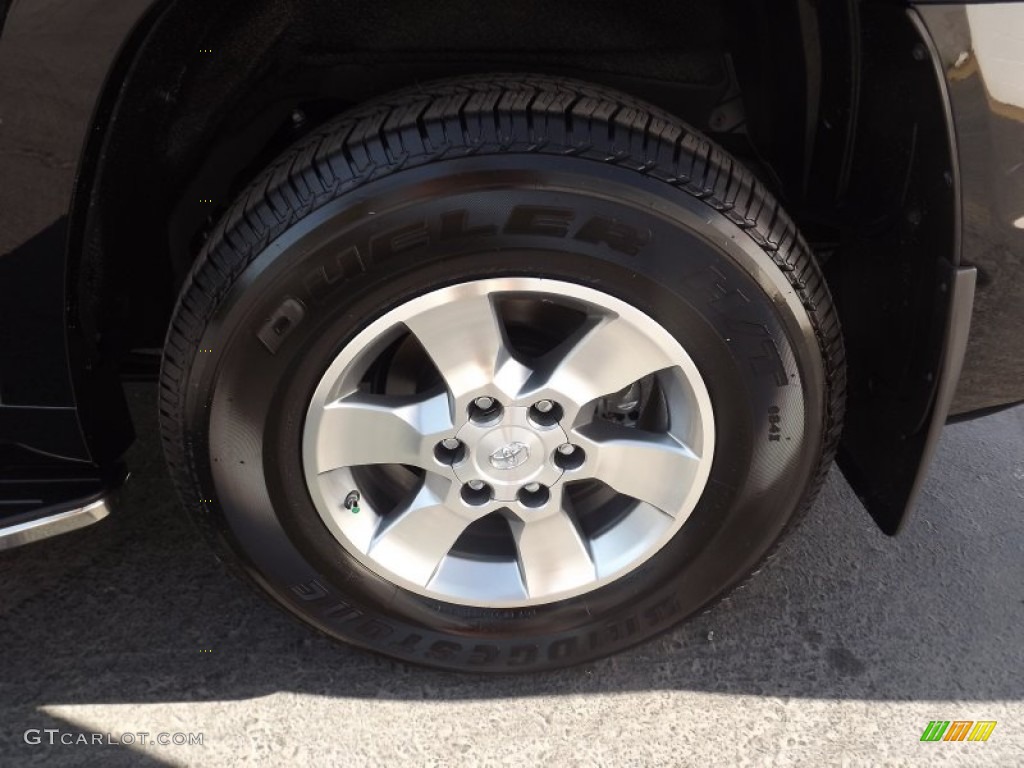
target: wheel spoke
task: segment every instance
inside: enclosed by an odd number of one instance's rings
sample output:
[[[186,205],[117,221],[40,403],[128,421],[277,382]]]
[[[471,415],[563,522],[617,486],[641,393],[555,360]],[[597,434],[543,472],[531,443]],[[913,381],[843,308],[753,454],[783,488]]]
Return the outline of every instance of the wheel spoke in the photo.
[[[513,398],[530,375],[530,371],[516,361],[507,342],[501,321],[488,295],[471,295],[432,308],[406,320],[406,325],[422,345],[444,379],[459,409],[468,404],[468,399],[479,393],[492,391],[494,387]]]
[[[518,551],[518,563],[528,595],[542,595],[574,588],[588,583],[596,578],[596,570],[587,545],[570,511],[564,506],[555,513],[533,520],[513,520],[511,526]]]
[[[473,520],[471,515],[462,514],[446,505],[451,483],[443,477],[428,475],[426,480],[414,497],[403,509],[397,512],[375,536],[367,553],[377,562],[391,571],[421,586],[426,586],[463,531]]]
[[[323,410],[315,451],[318,473],[342,467],[387,463],[405,464],[431,469],[435,466],[432,458],[434,444],[453,430],[447,394],[443,393],[430,396],[407,397],[366,395],[359,393],[329,403]]]
[[[593,477],[605,483],[617,492],[648,503],[672,517],[682,507],[694,484],[702,460],[688,447],[669,434],[654,434],[603,423],[593,423],[575,430],[574,434],[587,451],[588,459],[583,476]]]
[[[530,382],[533,397],[551,397],[566,406],[572,404],[574,412],[597,398],[615,393],[647,375],[667,368],[675,364],[670,355],[636,325],[616,317],[594,318],[547,356]],[[565,407],[570,421],[576,417]]]

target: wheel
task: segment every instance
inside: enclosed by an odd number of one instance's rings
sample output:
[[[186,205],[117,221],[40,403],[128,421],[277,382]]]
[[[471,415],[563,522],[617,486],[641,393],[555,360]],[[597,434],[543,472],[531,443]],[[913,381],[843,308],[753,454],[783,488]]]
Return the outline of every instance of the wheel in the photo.
[[[304,138],[253,182],[210,235],[184,287],[168,333],[161,375],[161,422],[166,456],[185,505],[227,559],[282,608],[333,637],[401,659],[449,668],[497,671],[555,668],[611,653],[649,637],[709,604],[745,578],[811,501],[831,462],[842,418],[844,357],[836,315],[820,271],[790,219],[752,174],[677,119],[620,93],[580,82],[532,76],[463,78],[419,87],[359,107]]]

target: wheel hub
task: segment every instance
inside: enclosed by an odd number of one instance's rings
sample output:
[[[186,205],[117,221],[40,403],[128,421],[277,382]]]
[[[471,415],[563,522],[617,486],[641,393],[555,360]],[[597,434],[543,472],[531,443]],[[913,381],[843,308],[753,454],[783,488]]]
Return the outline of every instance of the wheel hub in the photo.
[[[563,471],[555,462],[554,457],[559,447],[568,441],[566,434],[559,424],[545,426],[534,423],[529,416],[530,407],[506,407],[497,420],[482,424],[470,419],[458,430],[457,437],[466,447],[465,460],[452,466],[456,476],[463,484],[479,479],[491,487],[495,501],[515,502],[524,486],[534,483],[552,487],[562,478]]]

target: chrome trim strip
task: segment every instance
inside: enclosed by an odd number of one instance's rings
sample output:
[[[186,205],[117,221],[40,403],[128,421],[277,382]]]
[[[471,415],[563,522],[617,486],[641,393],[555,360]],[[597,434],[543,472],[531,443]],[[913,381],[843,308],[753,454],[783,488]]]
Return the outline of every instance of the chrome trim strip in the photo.
[[[110,509],[107,498],[104,498],[82,507],[60,512],[44,517],[0,529],[0,551],[10,549],[85,527],[101,520],[108,516]]]

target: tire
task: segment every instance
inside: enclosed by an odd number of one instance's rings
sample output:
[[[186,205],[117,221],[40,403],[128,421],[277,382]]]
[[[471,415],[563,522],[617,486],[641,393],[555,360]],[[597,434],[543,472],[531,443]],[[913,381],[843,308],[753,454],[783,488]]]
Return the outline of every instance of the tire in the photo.
[[[542,670],[586,661],[637,644],[707,606],[745,578],[811,503],[831,463],[842,421],[845,375],[842,341],[833,302],[809,248],[768,190],[736,161],[676,118],[621,93],[575,81],[524,74],[447,80],[390,95],[341,116],[303,139],[257,178],[217,224],[185,283],[168,332],[160,380],[161,426],[166,458],[184,505],[223,556],[281,608],[336,639],[411,662],[467,671]],[[448,528],[439,511],[419,539],[406,532],[388,557],[374,555],[402,509],[422,511],[428,486],[441,510],[482,505],[509,504],[462,535],[429,575],[417,558],[435,557]],[[408,444],[391,416],[411,397],[419,415],[439,385],[460,444],[434,450],[437,466],[425,470],[428,426],[418,425]],[[460,374],[484,337],[507,344],[516,360],[502,369],[496,416]],[[573,503],[551,513],[551,567],[538,552],[541,525],[522,521],[551,506],[555,495]],[[548,429],[561,429],[584,462],[581,476],[564,466]],[[480,308],[482,295],[500,322],[498,337],[461,306]],[[573,357],[592,324],[623,329]],[[541,502],[513,484],[535,469],[540,478]],[[526,390],[555,402],[555,422],[527,403]],[[586,552],[560,550],[567,517]],[[617,393],[602,390],[634,370],[653,372]],[[388,422],[364,414],[363,396],[388,405]],[[515,421],[496,449],[494,419]],[[630,451],[668,442],[649,462]],[[468,483],[474,472],[489,479],[478,499]],[[495,578],[460,578],[452,563]],[[345,499],[346,482],[364,490]]]

